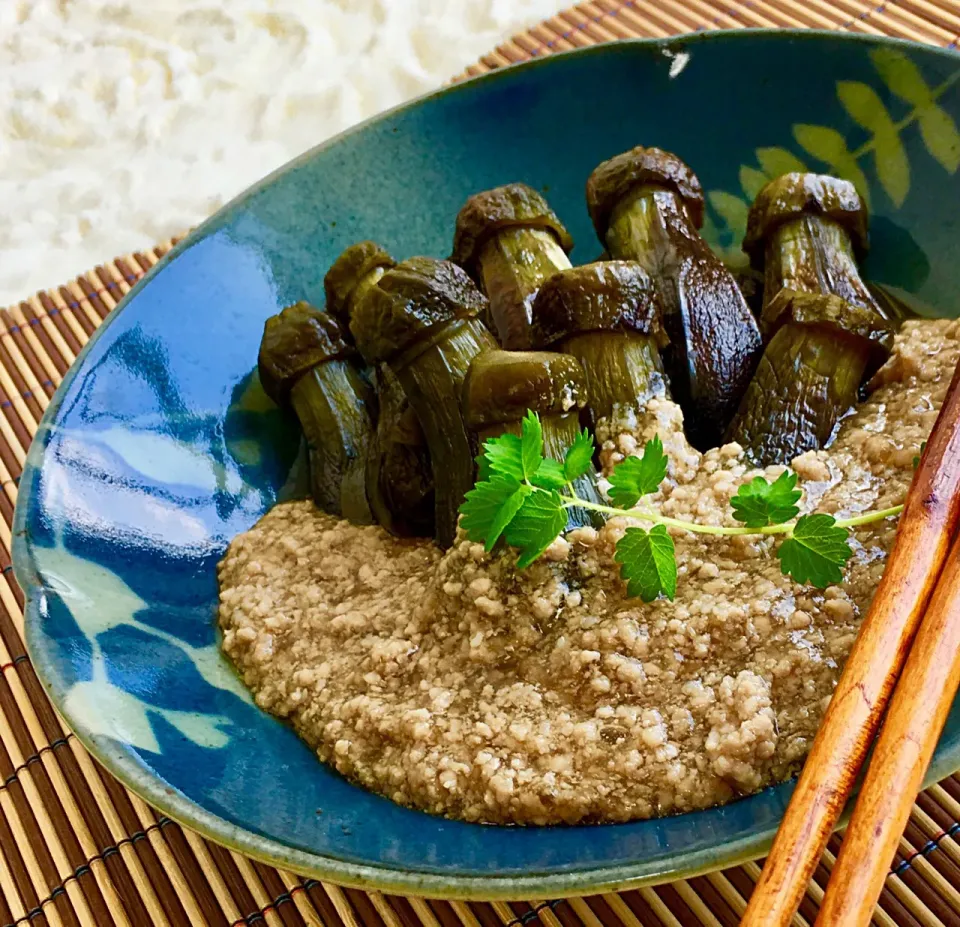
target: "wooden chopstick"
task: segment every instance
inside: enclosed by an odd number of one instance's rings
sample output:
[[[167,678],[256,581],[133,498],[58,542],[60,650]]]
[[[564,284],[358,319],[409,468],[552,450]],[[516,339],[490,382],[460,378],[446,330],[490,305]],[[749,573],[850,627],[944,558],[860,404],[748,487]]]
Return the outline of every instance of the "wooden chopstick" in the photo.
[[[887,567],[857,637],[743,917],[740,927],[785,927],[790,924],[855,781],[905,659],[911,641],[941,571],[960,518],[960,369],[958,365],[909,491]]]
[[[892,697],[855,809],[821,904],[818,924],[834,927],[858,927],[869,924],[885,878],[960,683],[960,537],[952,547]]]

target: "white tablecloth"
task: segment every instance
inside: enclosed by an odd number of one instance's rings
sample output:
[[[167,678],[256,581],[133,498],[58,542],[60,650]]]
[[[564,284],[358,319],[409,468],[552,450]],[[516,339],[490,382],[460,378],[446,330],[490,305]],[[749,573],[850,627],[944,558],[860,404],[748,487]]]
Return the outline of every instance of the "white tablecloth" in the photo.
[[[163,240],[198,222],[242,189],[307,148],[369,115],[441,84],[503,38],[560,9],[563,0],[0,0],[0,306],[87,269],[103,259]]]

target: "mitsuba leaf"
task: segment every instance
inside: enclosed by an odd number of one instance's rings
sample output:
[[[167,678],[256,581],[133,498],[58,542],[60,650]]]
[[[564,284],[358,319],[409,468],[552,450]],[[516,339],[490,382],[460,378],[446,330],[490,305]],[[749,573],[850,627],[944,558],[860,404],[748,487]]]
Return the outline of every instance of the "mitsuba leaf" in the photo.
[[[621,566],[621,576],[627,583],[628,596],[639,596],[643,601],[650,602],[662,594],[671,600],[676,596],[677,570],[674,542],[663,525],[655,525],[648,531],[639,527],[629,527],[616,546],[615,559]]]
[[[802,584],[810,584],[822,589],[842,581],[842,567],[853,554],[848,542],[849,534],[846,528],[836,527],[836,521],[831,515],[815,514],[800,517],[791,536],[783,541],[778,550],[782,573]]]

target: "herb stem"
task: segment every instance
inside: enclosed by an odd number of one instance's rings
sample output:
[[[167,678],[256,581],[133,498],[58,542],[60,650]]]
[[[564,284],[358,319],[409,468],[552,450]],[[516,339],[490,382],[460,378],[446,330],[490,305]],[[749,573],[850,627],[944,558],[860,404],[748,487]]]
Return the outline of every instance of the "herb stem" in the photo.
[[[613,516],[624,516],[674,527],[694,533],[729,536],[734,535],[767,534],[787,533],[792,526],[784,524],[757,528],[718,526],[701,524],[679,520],[652,512],[635,509],[624,509],[588,502],[573,496],[560,495],[566,507],[581,507]]]
[[[885,509],[868,512],[858,516],[847,519],[838,519],[835,526],[846,528],[866,524],[889,517],[899,515],[903,510],[905,505],[902,504]]]
[[[761,527],[742,527],[705,525],[672,518],[653,512],[649,512],[637,509],[621,509],[610,506],[590,502],[571,495],[560,495],[565,507],[579,507],[603,513],[612,516],[624,516],[680,529],[689,532],[717,536],[731,536],[791,534],[796,523],[795,521]],[[836,527],[847,528],[862,525],[900,514],[903,509],[903,504],[882,510],[867,513],[847,519],[836,520]]]

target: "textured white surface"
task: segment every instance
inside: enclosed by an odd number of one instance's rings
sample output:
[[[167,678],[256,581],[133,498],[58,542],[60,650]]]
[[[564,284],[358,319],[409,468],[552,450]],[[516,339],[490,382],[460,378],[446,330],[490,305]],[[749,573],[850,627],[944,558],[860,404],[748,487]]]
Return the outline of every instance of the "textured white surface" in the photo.
[[[443,83],[508,35],[559,10],[564,0],[0,0],[0,306],[59,282],[117,254],[154,244],[195,224],[248,185],[306,149],[367,116]]]

